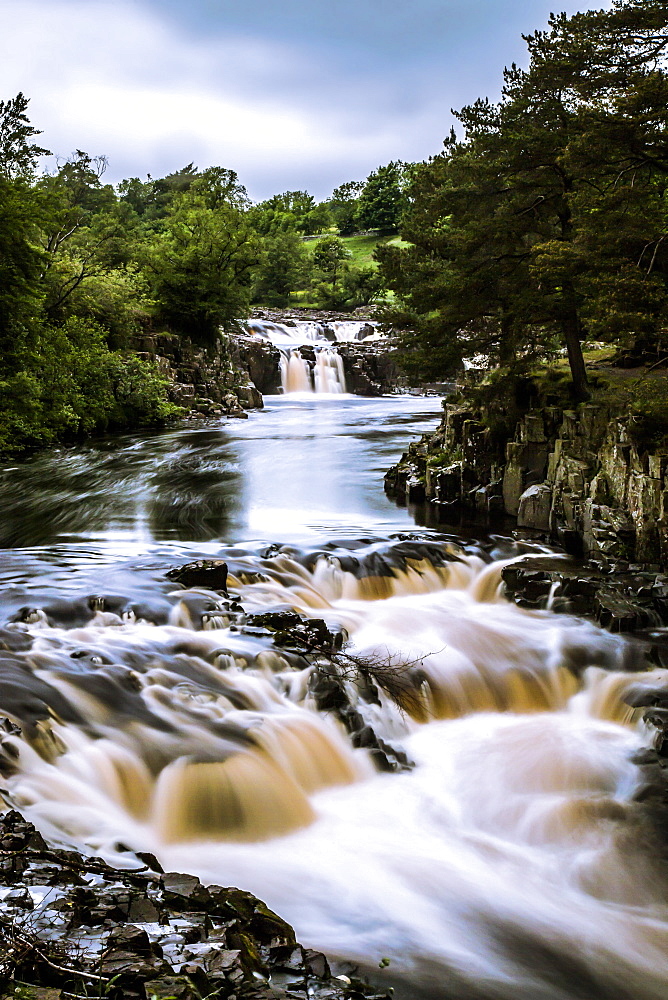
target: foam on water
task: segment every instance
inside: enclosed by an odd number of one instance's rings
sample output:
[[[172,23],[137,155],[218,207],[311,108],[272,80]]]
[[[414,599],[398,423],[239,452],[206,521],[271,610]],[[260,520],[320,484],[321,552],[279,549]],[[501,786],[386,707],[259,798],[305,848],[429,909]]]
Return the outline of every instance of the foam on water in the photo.
[[[324,655],[305,659],[272,646],[269,636],[242,635],[221,595],[198,588],[172,592],[170,622],[158,625],[101,611],[83,628],[56,627],[39,615],[14,629],[33,638],[30,650],[2,655],[4,713],[22,724],[25,735],[4,738],[6,797],[48,834],[124,865],[133,863],[117,844],[155,852],[164,867],[251,890],[293,923],[301,942],[373,967],[389,957],[385,975],[405,997],[571,1000],[664,1000],[668,993],[668,911],[665,876],[633,795],[639,775],[629,756],[648,739],[637,713],[622,700],[638,676],[628,673],[625,641],[574,618],[520,609],[503,599],[500,562],[489,563],[449,541],[398,542],[304,556],[289,551],[236,558],[229,583],[248,613],[288,607],[350,635],[339,682],[363,722],[388,744],[400,745],[416,766],[400,774],[379,774],[364,749],[354,749],[333,710],[319,710],[314,686]],[[351,667],[356,661],[372,669],[364,683]],[[667,684],[665,671],[643,675],[646,682]]]

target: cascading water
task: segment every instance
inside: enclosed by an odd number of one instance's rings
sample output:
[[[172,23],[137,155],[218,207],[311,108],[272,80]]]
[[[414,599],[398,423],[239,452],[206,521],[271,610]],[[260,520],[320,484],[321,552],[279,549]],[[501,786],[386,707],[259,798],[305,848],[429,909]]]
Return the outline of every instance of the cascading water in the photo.
[[[281,352],[280,364],[281,372],[281,381],[283,393],[306,392],[312,392],[310,369],[307,361],[303,359],[299,349],[292,348]]]
[[[339,320],[324,324],[310,320],[294,320],[289,324],[250,319],[246,323],[246,327],[252,336],[268,341],[279,347],[318,343],[351,342],[377,339],[382,336],[376,323],[372,321]]]
[[[323,349],[316,354],[316,362],[314,372],[314,385],[316,393],[332,393],[337,394],[346,392],[346,387],[344,369],[342,358],[335,350]]]
[[[2,738],[3,795],[51,837],[132,868],[137,860],[118,844],[154,853],[165,868],[252,890],[294,925],[302,943],[360,963],[405,1000],[664,1000],[668,994],[668,911],[665,870],[642,804],[636,797],[640,775],[631,756],[649,740],[639,712],[624,701],[632,687],[668,687],[668,671],[634,672],[639,654],[630,643],[575,618],[517,608],[503,598],[500,570],[523,550],[509,542],[469,543],[403,522],[380,529],[382,517],[334,536],[323,528],[322,496],[329,498],[340,519],[351,514],[350,498],[328,485],[315,493],[308,519],[311,541],[210,548],[229,565],[228,593],[168,582],[163,571],[176,552],[155,546],[142,559],[140,598],[121,597],[127,577],[113,578],[119,594],[85,600],[70,593],[15,610],[0,632],[0,711],[22,727]],[[266,435],[268,463],[291,462],[288,447],[276,457],[277,441],[301,432],[305,449],[329,408],[298,400],[288,407],[281,404],[234,433]],[[347,399],[316,445],[333,466],[346,412],[360,413],[359,446],[406,418],[407,401],[369,402]],[[280,521],[282,480],[266,465],[267,506]],[[50,557],[61,574],[66,541],[42,554],[38,589]],[[288,484],[305,463],[318,464],[300,450],[286,473]],[[130,442],[125,455],[145,484],[148,476]],[[15,606],[18,569],[7,578],[6,607]],[[247,438],[249,469],[258,461],[259,437]],[[96,554],[90,532],[78,575]],[[352,475],[352,452],[339,457],[342,474]],[[209,443],[212,456],[222,448],[220,436]],[[10,470],[3,502],[12,503]],[[358,473],[368,475],[365,452]]]
[[[345,374],[342,359],[335,349],[321,348],[316,352],[313,370],[297,348],[282,348],[280,361],[282,390],[284,394],[293,393],[314,392],[318,394],[341,394],[346,392]]]

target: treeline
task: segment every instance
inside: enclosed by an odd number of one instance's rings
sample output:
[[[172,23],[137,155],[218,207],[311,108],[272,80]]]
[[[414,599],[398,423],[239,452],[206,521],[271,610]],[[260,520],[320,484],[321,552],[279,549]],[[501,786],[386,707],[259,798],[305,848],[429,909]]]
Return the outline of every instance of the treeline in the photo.
[[[160,331],[207,345],[249,313],[252,302],[282,306],[297,289],[314,305],[347,310],[374,300],[381,292],[377,266],[356,267],[340,237],[361,227],[395,232],[404,204],[408,167],[394,162],[373,172],[366,181],[345,184],[320,204],[304,190],[279,194],[260,204],[252,204],[234,171],[217,166],[199,172],[192,164],[163,178],[129,178],[115,187],[104,182],[106,160],[78,150],[52,172],[38,173],[38,164],[47,151],[36,142],[40,134],[27,117],[28,101],[22,94],[0,104],[0,454],[99,430],[161,423],[174,414],[159,370],[132,352],[133,337],[145,331]]]
[[[321,203],[305,191],[283,192],[254,205],[234,172],[219,166],[200,171],[192,164],[163,178],[130,178],[115,187],[105,182],[105,160],[78,151],[47,174],[36,169],[44,154],[22,93],[0,104],[0,453],[101,429],[159,423],[173,414],[159,371],[132,352],[133,337],[148,329],[209,343],[248,314],[253,303],[280,306],[299,298],[300,304],[345,310],[381,301],[387,320],[404,328],[405,363],[431,380],[446,378],[462,358],[480,353],[499,361],[500,371],[522,375],[540,358],[564,349],[568,354],[576,399],[588,397],[588,379],[581,346],[584,339],[639,345],[658,360],[668,324],[668,11],[665,0],[613,0],[611,9],[551,17],[547,30],[528,35],[529,66],[508,68],[501,101],[479,100],[457,113],[461,134],[451,133],[442,152],[424,164],[388,163],[361,181],[346,181]],[[386,238],[375,252],[379,267],[351,257],[351,234],[371,230],[378,236],[400,232],[403,241]]]
[[[528,36],[529,69],[507,68],[502,98],[497,104],[482,99],[456,113],[462,135],[450,134],[441,154],[413,169],[401,235],[411,246],[378,249],[383,279],[398,297],[389,317],[412,331],[405,338],[408,358],[421,373],[440,379],[464,357],[482,353],[498,360],[502,371],[527,372],[537,357],[561,348],[567,351],[576,399],[588,397],[588,379],[581,346],[583,340],[644,344],[648,356],[659,357],[668,323],[668,9],[665,0],[613,0],[611,9],[550,17],[548,29]]]

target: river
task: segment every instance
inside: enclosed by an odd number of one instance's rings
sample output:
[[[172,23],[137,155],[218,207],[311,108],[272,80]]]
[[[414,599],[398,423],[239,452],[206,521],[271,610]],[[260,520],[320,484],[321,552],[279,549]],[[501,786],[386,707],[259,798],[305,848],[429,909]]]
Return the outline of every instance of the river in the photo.
[[[293,924],[302,943],[359,963],[400,997],[471,1000],[664,1000],[668,995],[668,912],[665,871],[635,798],[640,774],[631,756],[651,738],[623,697],[633,685],[656,683],[655,674],[629,675],[626,642],[578,619],[516,608],[503,598],[500,569],[527,548],[504,539],[471,539],[415,525],[419,512],[397,508],[382,492],[382,476],[411,439],[436,425],[439,400],[406,396],[374,400],[309,395],[266,398],[267,408],[244,420],[106,440],[52,451],[1,471],[0,712],[19,722],[24,733],[3,739],[4,796],[51,838],[129,866],[136,850],[154,852],[165,868],[252,891]],[[305,659],[294,646],[275,644],[259,617],[293,610],[307,621],[322,620],[344,646],[334,684],[325,648]],[[230,568],[229,597],[199,587],[181,588],[166,576],[168,568],[199,558],[224,558]]]

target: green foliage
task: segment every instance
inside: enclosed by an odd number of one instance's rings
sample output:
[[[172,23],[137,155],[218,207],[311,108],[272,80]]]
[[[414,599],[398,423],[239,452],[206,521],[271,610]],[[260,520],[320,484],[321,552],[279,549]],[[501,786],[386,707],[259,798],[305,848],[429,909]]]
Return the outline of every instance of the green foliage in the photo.
[[[371,266],[366,267],[350,268],[344,272],[341,282],[347,308],[352,309],[379,301],[384,291],[383,280],[376,267]]]
[[[314,198],[306,191],[288,191],[276,195],[254,207],[251,214],[253,227],[259,234],[271,236],[280,232],[293,231],[302,235],[313,235],[328,230],[334,222],[328,202],[316,203]]]
[[[48,155],[49,151],[30,141],[42,133],[38,130],[32,127],[26,114],[29,101],[20,91],[15,98],[0,102],[0,177],[10,181],[22,177],[30,177],[34,172],[38,158],[43,155]]]
[[[243,212],[234,205],[224,202],[214,210],[198,205],[196,201],[186,195],[179,199],[172,213],[163,220],[154,234],[145,241],[138,255],[147,275],[158,316],[178,333],[186,335],[201,343],[210,343],[218,336],[219,328],[248,313],[252,272],[261,259],[260,242],[250,228]]]
[[[335,236],[328,236],[318,240],[313,251],[313,261],[316,267],[334,283],[341,272],[343,262],[349,260],[351,255],[342,240]]]
[[[632,404],[630,426],[634,442],[641,450],[665,449],[668,445],[668,401],[664,398]]]
[[[276,306],[282,306],[288,303],[290,294],[308,281],[311,267],[311,260],[306,251],[304,243],[294,231],[289,230],[265,237],[263,243],[263,253],[261,261],[254,274],[253,300]]]
[[[580,343],[585,334],[618,341],[659,334],[668,317],[668,266],[666,178],[668,174],[668,80],[665,70],[668,14],[658,1],[616,0],[611,9],[550,17],[549,30],[526,37],[531,62],[526,72],[514,66],[506,70],[503,97],[497,105],[481,99],[457,113],[465,136],[450,135],[443,153],[414,170],[403,231],[410,248],[379,248],[378,256],[389,287],[399,297],[398,316],[412,316],[415,333],[405,338],[427,357],[437,351],[449,362],[479,351],[515,369],[552,350],[556,335],[567,348],[576,397],[587,396],[587,378]]]
[[[26,326],[33,314],[40,308],[42,296],[39,280],[44,257],[36,244],[38,234],[34,219],[34,205],[31,188],[21,181],[11,182],[0,176],[0,350],[5,366],[12,365],[14,356],[22,349]]]
[[[112,187],[101,182],[106,163],[79,150],[51,174],[34,177],[35,158],[45,151],[29,142],[36,133],[25,116],[27,102],[21,95],[12,102],[0,103],[0,279],[0,451],[11,453],[109,428],[161,423],[178,412],[166,399],[166,383],[154,366],[120,350],[146,321],[150,305],[148,283],[133,259],[137,248],[138,216],[128,203],[120,203]]]
[[[315,245],[312,256],[313,262],[316,269],[316,278],[314,289],[317,303],[320,308],[336,310],[345,308],[348,297],[342,283],[346,265],[351,255],[340,238],[335,236],[328,236],[320,239]]]
[[[359,197],[364,187],[364,182],[358,181],[348,181],[334,189],[333,193],[328,202],[331,214],[340,236],[346,236],[351,235],[359,229],[358,209],[359,205]]]
[[[85,282],[81,283],[68,300],[66,314],[92,320],[105,330],[108,346],[113,349],[123,349],[128,347],[133,336],[141,334],[143,329],[150,321],[150,316],[155,307],[149,296],[149,285],[146,277],[135,264],[102,271],[92,276]]]
[[[368,176],[357,201],[356,218],[361,228],[385,231],[396,231],[400,226],[402,215],[408,204],[406,189],[406,183],[408,172],[406,165],[398,161],[379,167]]]
[[[133,355],[112,351],[107,347],[105,330],[93,322],[74,317],[59,327],[43,326],[33,334],[29,350],[24,351],[22,367],[0,380],[0,452],[14,452],[66,438],[76,438],[94,431],[164,423],[179,411],[166,401],[164,379],[153,365]]]

